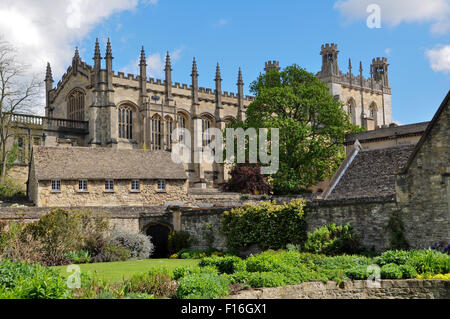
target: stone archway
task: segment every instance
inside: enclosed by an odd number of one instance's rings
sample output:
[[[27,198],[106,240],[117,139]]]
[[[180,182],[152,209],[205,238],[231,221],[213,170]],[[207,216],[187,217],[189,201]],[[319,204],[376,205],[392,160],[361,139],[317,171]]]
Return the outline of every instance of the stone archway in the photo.
[[[151,237],[151,241],[154,246],[154,251],[150,258],[166,258],[169,256],[168,243],[168,238],[171,231],[167,225],[161,224],[153,224],[147,227],[146,235]]]

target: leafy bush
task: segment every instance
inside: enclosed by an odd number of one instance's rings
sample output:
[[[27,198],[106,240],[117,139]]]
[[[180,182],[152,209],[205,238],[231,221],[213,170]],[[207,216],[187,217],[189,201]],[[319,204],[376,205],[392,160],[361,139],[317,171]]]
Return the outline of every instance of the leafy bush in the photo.
[[[85,251],[80,251],[76,252],[72,252],[65,254],[65,258],[76,264],[80,264],[89,263],[91,259],[89,252]]]
[[[238,257],[234,256],[230,256],[220,257],[214,256],[212,257],[207,257],[202,259],[199,264],[200,267],[212,266],[218,269],[219,273],[224,274],[231,274],[238,271],[245,271],[245,262]]]
[[[230,178],[228,182],[224,184],[223,189],[226,191],[243,193],[244,194],[267,194],[271,192],[271,188],[270,184],[266,182],[264,177],[261,173],[261,166],[258,164],[250,164],[238,164],[233,167],[230,172]]]
[[[450,255],[429,249],[427,250],[396,251],[387,251],[378,257],[375,258],[376,263],[381,266],[392,263],[399,265],[409,265],[413,267],[417,273],[428,273],[433,274],[446,273],[450,272]]]
[[[381,271],[380,269],[381,274],[381,278],[386,279],[400,279],[404,276],[403,275],[402,271],[399,266],[393,263],[389,264],[387,264],[381,267]]]
[[[417,277],[417,273],[414,267],[410,266],[412,265],[400,265],[399,267],[402,272],[402,277],[403,279],[407,279],[416,278]]]
[[[18,184],[15,180],[8,178],[6,178],[4,182],[0,183],[0,197],[25,197],[26,195],[24,191],[22,186]]]
[[[128,231],[120,230],[113,230],[110,235],[108,240],[110,245],[115,246],[121,246],[129,250],[131,259],[146,259],[150,257],[154,250],[154,246],[151,242],[149,237],[141,233],[133,233]]]
[[[332,255],[349,254],[353,254],[359,252],[360,248],[358,236],[354,233],[353,228],[349,223],[343,226],[332,223],[321,227],[317,229],[312,233],[308,233],[308,237],[304,247],[305,251],[320,254]]]
[[[446,273],[448,274],[438,274],[434,275],[430,274],[422,274],[417,276],[416,278],[419,279],[427,279],[444,280],[450,280],[450,273]]]
[[[179,285],[176,293],[177,297],[181,299],[209,299],[218,298],[229,294],[229,283],[225,276],[214,274],[207,273],[203,274],[193,274],[185,276],[179,281]]]
[[[368,278],[373,272],[369,272],[367,266],[355,266],[351,268],[346,270],[345,273],[345,274],[349,279],[354,280],[364,280]]]
[[[286,285],[289,283],[287,279],[284,274],[280,273],[272,272],[251,272],[246,279],[246,283],[250,286],[254,288],[269,287],[276,287]]]
[[[103,262],[125,261],[131,258],[131,254],[130,250],[122,246],[118,245],[106,244],[103,251],[102,251],[93,257],[92,257],[91,261],[94,263]]]
[[[51,268],[41,266],[40,264],[30,264],[22,262],[13,262],[6,260],[0,261],[0,299],[57,299],[70,297],[65,278]]]
[[[172,254],[177,253],[179,254],[177,255],[182,255],[178,253],[182,249],[186,249],[190,247],[193,241],[193,239],[188,232],[184,231],[176,231],[170,233],[168,239],[168,245],[169,253]]]
[[[124,282],[125,292],[126,296],[131,293],[136,294],[142,294],[153,295],[161,297],[170,297],[176,294],[176,283],[172,279],[172,275],[167,270],[155,268],[145,273],[141,274],[135,274],[129,279]]]
[[[194,267],[187,267],[182,266],[175,268],[173,272],[173,276],[175,280],[178,280],[185,276],[193,274],[207,273],[212,274],[218,274],[218,272],[217,268],[212,266]]]
[[[289,203],[276,206],[275,202],[260,202],[258,205],[248,204],[243,207],[235,208],[230,211],[225,212],[222,219],[222,230],[226,238],[226,244],[229,249],[246,249],[252,245],[256,245],[261,249],[278,249],[286,247],[286,244],[291,243],[296,244],[303,243],[306,237],[306,224],[304,220],[303,208],[305,204],[304,200],[298,199],[294,199]]]

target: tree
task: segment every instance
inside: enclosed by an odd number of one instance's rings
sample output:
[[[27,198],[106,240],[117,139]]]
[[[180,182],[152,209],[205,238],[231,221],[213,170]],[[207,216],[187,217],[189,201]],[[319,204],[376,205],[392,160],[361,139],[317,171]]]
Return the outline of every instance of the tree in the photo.
[[[12,113],[27,113],[31,111],[33,104],[40,95],[40,89],[43,83],[38,80],[36,76],[30,75],[27,72],[28,67],[17,59],[17,51],[6,41],[0,37],[0,152],[2,167],[0,180],[2,184],[5,180],[7,168],[7,164],[8,155],[11,150],[7,150],[7,141],[15,134],[11,128],[13,125]]]
[[[313,185],[329,177],[334,173],[344,156],[343,144],[346,134],[361,130],[360,128],[351,124],[348,115],[344,110],[342,103],[330,95],[328,86],[311,73],[296,65],[292,65],[281,71],[271,70],[252,83],[250,88],[255,97],[255,101],[250,104],[247,110],[245,122],[236,124],[244,128],[252,127],[257,128],[279,128],[280,138],[280,166],[278,172],[271,176],[271,183],[275,194],[289,194],[303,192]]]

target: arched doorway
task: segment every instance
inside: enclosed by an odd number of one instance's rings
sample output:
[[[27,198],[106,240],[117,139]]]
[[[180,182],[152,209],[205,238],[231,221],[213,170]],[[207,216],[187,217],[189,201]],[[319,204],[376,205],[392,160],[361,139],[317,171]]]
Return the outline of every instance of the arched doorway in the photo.
[[[160,224],[153,224],[147,228],[146,234],[151,237],[151,241],[154,246],[154,251],[150,258],[167,258],[169,254],[168,247],[168,238],[170,231],[170,227]]]

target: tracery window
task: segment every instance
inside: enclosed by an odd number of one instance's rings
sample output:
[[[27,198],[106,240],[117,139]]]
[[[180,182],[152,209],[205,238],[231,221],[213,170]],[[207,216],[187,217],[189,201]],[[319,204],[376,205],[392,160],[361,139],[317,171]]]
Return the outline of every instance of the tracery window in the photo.
[[[133,137],[132,130],[133,132],[133,120],[132,122],[133,113],[132,108],[129,106],[123,105],[125,106],[120,106],[118,112],[119,138],[130,139],[134,138]]]
[[[80,120],[80,121],[84,120],[84,113],[85,97],[85,93],[80,90],[76,89],[70,93],[67,99],[67,118],[71,120]]]
[[[157,114],[153,116],[152,121],[152,139],[153,149],[160,150],[162,146],[162,123],[161,117]]]
[[[165,135],[167,146],[167,147],[170,151],[172,144],[172,139],[171,141],[172,135],[173,125],[173,121],[171,117],[167,116],[165,119]]]
[[[202,119],[202,132],[203,132],[202,136],[203,146],[205,146],[211,143],[211,138],[210,134],[207,130],[213,127],[212,119],[211,118],[207,116],[204,116],[200,119]]]
[[[187,116],[183,113],[178,113],[177,129],[178,128],[187,129],[189,128],[189,124]],[[182,135],[183,136],[180,136],[179,142],[182,143],[184,142],[184,138],[186,138]]]

